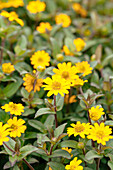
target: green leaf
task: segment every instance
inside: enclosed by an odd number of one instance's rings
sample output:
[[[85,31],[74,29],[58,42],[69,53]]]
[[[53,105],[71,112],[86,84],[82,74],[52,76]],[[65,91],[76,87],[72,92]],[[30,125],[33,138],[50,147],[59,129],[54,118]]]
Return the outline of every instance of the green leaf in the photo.
[[[56,97],[56,103],[57,111],[59,111],[63,108],[64,102],[64,97],[62,97],[62,96],[58,94]]]
[[[113,161],[108,161],[108,165],[111,169],[112,170],[113,168]]]
[[[104,67],[110,63],[111,61],[112,63],[113,58],[113,54],[109,56],[104,58],[104,59],[101,64],[102,64],[103,68]]]
[[[29,94],[25,88],[23,86],[21,89],[21,93],[24,98],[28,98]]]
[[[76,48],[73,42],[73,39],[69,37],[66,37],[65,40],[65,44],[69,49],[71,51],[75,51],[76,49]]]
[[[28,121],[29,125],[30,125],[40,131],[44,133],[46,133],[46,127],[44,126],[45,125],[40,122],[41,121],[34,120],[30,120]]]
[[[57,138],[58,137],[60,137],[58,136],[62,134],[67,123],[65,123],[61,125],[56,128],[54,132],[54,136]]]
[[[22,48],[25,49],[27,46],[27,42],[28,44],[27,39],[25,35],[21,35],[21,36],[18,41],[18,45]]]
[[[81,60],[76,57],[69,56],[65,56],[63,61],[69,61],[73,63],[73,64],[79,62],[81,62],[79,61]]]
[[[107,120],[109,121],[105,121],[105,125],[113,126],[113,121],[111,120]]]
[[[35,118],[45,114],[55,114],[55,112],[54,112],[49,108],[42,108],[38,110],[35,115]]]
[[[77,148],[78,142],[74,140],[66,140],[60,143],[61,148],[62,147],[68,147],[73,148]]]
[[[18,156],[18,160],[20,160],[24,158],[28,155],[31,154],[31,153],[36,151],[37,149],[37,148],[31,145],[25,145],[27,146],[22,146],[24,147],[20,148],[20,155]]]
[[[49,130],[49,127],[52,127],[54,122],[55,117],[53,116],[55,115],[49,115],[44,123],[44,124]]]
[[[26,132],[24,138],[25,139],[30,139],[37,138],[37,133],[35,132]]]
[[[4,111],[5,110],[0,109],[0,122],[6,123],[10,117],[9,114]]]
[[[102,154],[98,154],[95,150],[90,150],[90,151],[86,153],[85,157],[88,161],[89,160],[96,158],[102,158],[104,156]]]
[[[43,100],[39,98],[33,98],[33,101],[32,99],[31,104],[35,104],[39,105],[43,104]]]
[[[33,109],[31,109],[27,107],[24,108],[24,113],[22,113],[22,116],[27,116],[35,113],[35,110]]]
[[[13,150],[15,150],[15,145],[16,143],[13,139],[9,138],[11,139],[7,142],[5,142],[7,146]],[[14,153],[11,151],[3,144],[4,147],[8,154],[11,155]]]
[[[65,166],[62,164],[58,162],[49,162],[48,164],[52,169],[53,170],[65,170]]]
[[[52,155],[49,156],[49,158],[60,157],[66,158],[67,159],[71,159],[71,157],[69,153],[69,152],[66,151],[61,149],[59,149],[54,151],[53,150]]]
[[[46,0],[47,7],[47,11],[51,13],[55,13],[55,12],[57,9],[56,3],[54,1]]]
[[[52,46],[53,57],[56,58],[56,55],[60,53],[61,53],[61,49],[58,43],[54,38],[50,38],[50,39]]]
[[[23,82],[21,78],[17,78],[17,82],[8,84],[3,90],[3,92],[6,97],[10,97],[14,95],[17,91],[21,85],[22,83]]]

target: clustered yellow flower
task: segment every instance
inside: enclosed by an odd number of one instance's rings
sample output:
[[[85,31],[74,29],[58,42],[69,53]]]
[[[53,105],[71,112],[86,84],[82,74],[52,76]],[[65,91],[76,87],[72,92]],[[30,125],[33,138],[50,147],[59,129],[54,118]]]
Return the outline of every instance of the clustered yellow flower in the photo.
[[[22,125],[26,122],[22,119],[18,119],[17,121],[17,117],[13,117],[13,119],[9,119],[7,122],[9,131],[10,131],[10,137],[20,137],[22,132],[23,134],[26,129],[26,126],[24,125]]]
[[[10,112],[10,114],[19,115],[23,114],[21,113],[24,112],[24,106],[21,104],[20,103],[18,104],[11,102],[8,103],[10,104],[6,104],[0,108],[5,109],[5,112]]]
[[[35,14],[40,12],[45,11],[46,5],[45,3],[40,1],[41,0],[37,0],[35,1],[30,1],[28,5],[27,6],[27,10],[31,13]]]
[[[89,109],[89,115],[92,120],[95,121],[99,120],[101,117],[101,116],[105,114],[103,111],[105,109],[101,108],[99,107],[101,106],[97,106],[95,107],[91,107],[93,108]]]
[[[81,160],[77,160],[77,157],[75,157],[70,163],[70,164],[65,166],[65,169],[68,170],[83,170],[83,168],[80,164],[83,162]]]
[[[7,136],[9,135],[9,131],[8,128],[7,130],[8,126],[6,123],[4,126],[2,122],[0,122],[0,145],[4,144],[2,143],[5,142],[9,141],[9,138]]]
[[[79,38],[77,38],[73,40],[74,46],[75,44],[76,50],[77,52],[81,51],[85,46],[86,44],[83,39]]]
[[[2,71],[7,74],[11,74],[15,69],[13,65],[10,63],[6,63],[2,64]]]
[[[75,64],[76,68],[76,72],[78,73],[82,73],[82,76],[85,76],[91,73],[92,73],[92,69],[94,68],[90,67],[90,63],[89,65],[87,61],[81,61],[83,62],[79,62]]]
[[[35,91],[33,92],[40,91],[40,87],[41,87],[43,83],[43,79],[42,78],[38,78],[38,75],[37,77],[36,72],[33,72],[33,74],[25,74],[25,77],[23,79],[25,82],[22,84],[24,85],[26,90],[29,92],[30,92],[33,90]]]
[[[112,129],[110,128],[108,127],[110,126],[105,126],[105,124],[104,123],[100,123],[100,126],[98,123],[94,123],[94,126],[91,126],[91,128],[89,132],[89,135],[87,137],[88,139],[92,139],[93,141],[97,141],[98,144],[106,145],[106,141],[109,141],[109,139],[113,139],[113,136],[109,135],[112,133]]]
[[[64,63],[61,64],[60,62],[58,65],[58,69],[54,68],[53,71],[55,73],[52,77],[52,79],[48,77],[45,80],[44,78],[44,83],[48,84],[46,85],[41,86],[46,88],[43,89],[45,90],[49,90],[48,94],[47,95],[47,96],[51,96],[52,94],[57,95],[58,93],[62,95],[60,96],[64,96],[64,94],[68,94],[69,93],[68,90],[69,90],[71,86],[76,86],[83,85],[86,81],[87,83],[87,80],[83,81],[85,80],[80,79],[78,75],[75,73],[79,73],[78,68],[76,70],[76,66],[72,66],[71,62],[68,62],[67,65],[64,61]],[[84,73],[83,71],[82,73]],[[87,71],[88,73],[88,70]]]
[[[11,7],[18,8],[20,5],[21,7],[24,6],[23,0],[7,0],[9,1],[5,2],[0,1],[0,10],[4,8],[9,8]]]
[[[50,23],[46,22],[41,22],[39,26],[36,27],[36,30],[41,33],[47,33],[51,31],[52,29],[52,25],[51,27]]]
[[[31,61],[31,63],[35,69],[37,69],[41,67],[45,69],[46,66],[49,66],[50,58],[49,54],[47,53],[43,50],[42,51],[38,51],[34,53],[30,59]]]
[[[22,26],[24,26],[24,22],[20,19],[19,20],[18,16],[15,11],[10,12],[4,11],[3,10],[0,14],[0,15],[5,17],[9,19],[9,21],[15,21]]]
[[[87,123],[80,123],[80,121],[76,121],[78,122],[76,124],[72,123],[71,126],[73,127],[68,127],[67,129],[67,133],[69,136],[74,135],[76,137],[78,135],[82,137],[83,138],[84,138],[86,137],[84,136],[89,134],[90,127],[91,127],[90,123],[85,124]]]
[[[57,24],[62,24],[62,27],[69,27],[71,23],[71,18],[66,14],[63,13],[56,15],[55,19],[56,23]]]
[[[45,79],[44,78],[44,83],[46,83],[46,85],[41,86],[44,87],[44,90],[49,90],[49,92],[47,94],[48,97],[52,95],[52,94],[57,95],[58,93],[62,96],[64,96],[64,94],[68,94],[69,93],[68,89],[70,89],[70,84],[69,83],[64,80],[66,79],[61,79],[61,77],[56,75],[55,77],[53,74],[52,79],[48,77]]]
[[[87,11],[78,3],[73,3],[72,7],[74,11],[75,11],[83,17],[86,17],[87,15]]]

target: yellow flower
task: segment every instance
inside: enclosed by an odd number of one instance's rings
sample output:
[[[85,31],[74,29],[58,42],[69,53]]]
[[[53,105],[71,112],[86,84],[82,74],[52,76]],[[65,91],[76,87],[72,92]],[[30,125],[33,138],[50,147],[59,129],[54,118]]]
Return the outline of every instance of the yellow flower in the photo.
[[[112,129],[108,127],[110,126],[105,126],[104,123],[102,123],[99,125],[98,123],[94,123],[94,126],[92,126],[89,132],[90,132],[88,136],[87,137],[88,139],[92,139],[94,141],[98,141],[96,142],[100,144],[101,142],[102,145],[106,145],[106,141],[109,141],[109,139],[113,139],[113,136],[110,136],[111,132],[112,134]]]
[[[10,104],[6,104],[0,108],[5,109],[5,112],[10,112],[10,114],[19,115],[23,114],[21,113],[24,112],[24,106],[21,104],[20,103],[18,104],[11,102],[8,103]]]
[[[36,27],[36,30],[41,33],[46,33],[51,31],[52,29],[52,25],[51,27],[50,23],[47,22],[43,23],[45,22],[41,22],[39,26]]]
[[[51,166],[50,168],[49,166],[49,170],[52,170]]]
[[[21,7],[24,6],[23,0],[10,0],[6,3],[9,3],[9,7],[13,7],[18,8],[20,5]]]
[[[69,99],[69,94],[66,94],[64,99],[64,103],[68,104],[68,103],[72,104],[70,103],[74,103],[78,100],[74,99],[77,97],[74,95],[72,95]]]
[[[71,52],[70,51],[66,45],[65,46],[64,44],[63,49],[62,51],[66,54],[65,55],[73,56],[73,53]]]
[[[73,10],[75,11],[83,17],[86,17],[87,15],[87,11],[78,3],[74,3],[72,6]]]
[[[4,126],[2,122],[0,122],[0,145],[4,144],[2,143],[5,142],[9,141],[9,138],[7,136],[9,135],[9,131],[8,128],[7,130],[8,126],[6,123]]]
[[[26,81],[22,84],[24,85],[26,90],[29,92],[30,92],[33,90],[35,91],[33,92],[40,91],[40,87],[42,86],[43,81],[44,80],[40,78],[39,80],[34,73],[34,75],[29,74],[25,74],[25,78],[24,76],[23,80]]]
[[[77,38],[73,40],[73,42],[76,47],[76,51],[79,52],[80,51],[85,47],[86,43],[84,42],[85,41],[80,38]]]
[[[86,17],[87,15],[87,11],[83,8],[81,8],[80,13],[80,14],[82,17]]]
[[[45,11],[46,5],[45,3],[40,1],[41,0],[37,0],[35,1],[30,1],[28,5],[27,6],[27,10],[31,13],[35,14],[39,12]]]
[[[68,84],[69,82],[71,86],[73,86],[75,82],[75,80],[79,79],[79,77],[80,76],[76,75],[76,67],[74,66],[72,66],[71,62],[68,62],[67,65],[65,62],[61,64],[60,62],[58,65],[58,69],[54,68],[53,71],[56,75],[60,75],[59,76],[67,81],[68,81]]]
[[[78,13],[80,13],[81,7],[82,6],[78,3],[76,3],[72,4],[72,6],[73,10],[77,12]]]
[[[17,8],[20,6],[24,6],[23,0],[10,0],[7,2],[1,2],[0,0],[0,10],[4,8],[14,7]]]
[[[1,15],[9,19],[9,21],[15,21],[22,26],[24,25],[24,22],[20,19],[19,19],[17,14],[15,14],[17,13],[13,11],[9,13],[6,11],[2,11],[0,15]]]
[[[16,136],[20,137],[22,132],[23,134],[26,129],[26,126],[24,125],[22,125],[26,122],[22,119],[18,119],[17,121],[17,117],[13,117],[13,119],[10,119],[7,121],[9,130],[10,132],[10,137],[18,137]]]
[[[49,54],[47,53],[43,50],[42,51],[38,51],[34,53],[30,59],[31,60],[31,64],[35,66],[34,67],[36,70],[39,66],[40,67],[46,68],[44,67],[49,66],[50,58]]]
[[[71,20],[69,16],[65,14],[62,13],[57,15],[56,16],[55,18],[56,24],[62,24],[62,27],[66,27],[70,26],[71,22]]]
[[[68,147],[63,147],[62,150],[64,150],[71,154],[71,157],[74,155],[70,153],[72,152],[72,149],[68,149]]]
[[[57,95],[58,93],[62,96],[64,96],[64,94],[68,94],[69,93],[68,89],[70,89],[70,87],[69,83],[64,80],[66,79],[63,79],[59,76],[52,76],[52,79],[48,77],[43,81],[48,85],[44,85],[41,87],[45,87],[44,90],[49,90],[48,94],[47,95],[48,97],[52,95],[52,94]]]
[[[83,80],[79,78],[80,79],[75,80],[73,87],[74,86],[83,86],[85,82],[88,82],[88,80]]]
[[[89,109],[89,114],[90,118],[94,121],[96,121],[102,117],[100,116],[106,114],[102,111],[105,109],[101,108],[99,107],[101,106],[97,106],[95,107],[91,107],[93,108]]]
[[[91,125],[89,123],[85,124],[87,123],[83,123],[81,124],[79,120],[77,123],[77,124],[72,123],[71,126],[73,127],[68,127],[67,129],[67,133],[69,136],[74,135],[76,137],[78,135],[79,135],[83,138],[84,138],[86,137],[84,136],[89,134],[90,127]]]
[[[85,76],[91,73],[92,73],[92,69],[94,68],[90,67],[90,63],[89,65],[87,61],[81,61],[83,62],[79,62],[75,64],[76,68],[76,72],[78,73],[82,73],[83,75],[81,76]]]
[[[13,65],[10,64],[12,63],[6,63],[2,64],[2,71],[7,74],[8,74],[12,73],[15,69]]]
[[[77,157],[75,157],[70,163],[70,165],[66,165],[65,168],[67,170],[83,170],[83,167],[79,165],[83,162],[81,160],[77,160]]]

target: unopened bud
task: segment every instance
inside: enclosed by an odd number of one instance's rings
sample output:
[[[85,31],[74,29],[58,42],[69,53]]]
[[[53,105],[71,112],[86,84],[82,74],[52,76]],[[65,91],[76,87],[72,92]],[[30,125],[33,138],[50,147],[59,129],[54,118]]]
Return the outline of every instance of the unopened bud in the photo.
[[[78,144],[78,148],[81,149],[85,148],[84,147],[84,143],[83,142],[79,142]]]
[[[57,61],[63,61],[64,57],[62,54],[57,54],[56,57]]]

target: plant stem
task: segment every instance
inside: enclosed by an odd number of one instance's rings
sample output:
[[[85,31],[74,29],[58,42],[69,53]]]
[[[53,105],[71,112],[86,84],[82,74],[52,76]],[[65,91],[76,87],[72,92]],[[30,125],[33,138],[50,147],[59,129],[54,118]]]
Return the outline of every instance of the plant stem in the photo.
[[[22,158],[24,159],[22,159],[31,170],[34,170],[34,168],[28,163],[26,159]]]
[[[34,168],[28,163],[26,159],[22,158],[24,159],[22,159],[31,170],[34,170]],[[4,141],[3,143],[11,152],[16,153],[16,152],[9,147]]]
[[[99,159],[98,157],[96,165],[96,170],[99,170],[100,161],[100,157]]]
[[[1,48],[0,57],[0,66],[2,64],[3,54],[3,48]],[[1,41],[1,47],[4,47],[5,43],[5,38],[2,38]]]
[[[54,95],[54,105],[55,117],[55,121],[56,129],[58,126],[57,119],[57,115],[56,102],[56,95]]]

